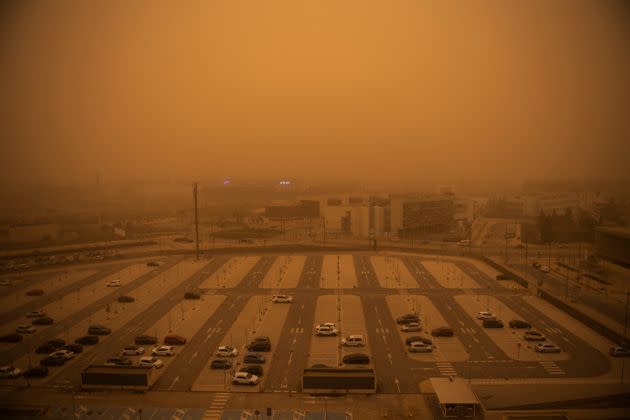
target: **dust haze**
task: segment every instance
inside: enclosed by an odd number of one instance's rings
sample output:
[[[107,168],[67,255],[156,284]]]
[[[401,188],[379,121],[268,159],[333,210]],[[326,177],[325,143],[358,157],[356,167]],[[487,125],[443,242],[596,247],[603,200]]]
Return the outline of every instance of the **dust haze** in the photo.
[[[528,178],[613,178],[627,175],[626,160],[630,102],[630,71],[628,5],[611,1],[455,2],[365,1],[188,2],[60,1],[6,2],[1,11],[2,170],[1,183],[81,183],[98,173],[108,180],[290,177],[311,182],[376,182],[386,185],[432,185],[437,182],[495,184],[515,183]]]

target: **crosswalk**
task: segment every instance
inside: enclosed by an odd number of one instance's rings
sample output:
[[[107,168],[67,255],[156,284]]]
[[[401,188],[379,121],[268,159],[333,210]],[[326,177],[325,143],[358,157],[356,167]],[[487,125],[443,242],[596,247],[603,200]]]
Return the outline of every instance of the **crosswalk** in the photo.
[[[203,419],[208,420],[220,420],[222,416],[225,407],[230,397],[230,393],[216,393],[213,398],[208,409],[203,413]]]
[[[304,332],[304,328],[291,328],[291,334],[305,333]]]
[[[442,376],[449,376],[453,375],[453,376],[457,375],[457,373],[453,366],[450,362],[440,361],[442,362],[436,362],[437,367],[439,371]]]
[[[540,361],[539,364],[543,367],[546,372],[552,375],[563,375],[567,373],[561,368],[553,361]]]
[[[558,334],[562,334],[562,330],[558,328],[554,327],[547,327],[543,329],[547,334],[551,334],[553,333]]]

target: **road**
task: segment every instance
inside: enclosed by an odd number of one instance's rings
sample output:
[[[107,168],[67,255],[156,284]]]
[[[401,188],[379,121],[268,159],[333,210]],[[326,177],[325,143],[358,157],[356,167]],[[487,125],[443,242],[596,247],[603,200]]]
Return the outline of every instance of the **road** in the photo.
[[[551,340],[561,344],[571,357],[555,362],[567,377],[589,377],[605,374],[610,368],[609,359],[586,342],[511,290],[502,286],[469,263],[455,262],[456,266],[480,285],[480,289],[445,288],[423,264],[423,257],[399,256],[418,285],[408,289],[382,288],[368,253],[358,253],[353,256],[353,264],[358,283],[356,288],[343,288],[343,295],[358,296],[364,316],[372,360],[381,393],[416,393],[420,383],[430,377],[446,375],[434,359],[419,360],[409,356],[400,335],[387,297],[405,295],[427,297],[455,332],[455,336],[469,352],[469,361],[445,361],[456,375],[480,378],[556,378],[537,361],[512,360],[455,298],[464,295],[491,296],[503,303],[524,319],[553,332],[548,333]],[[206,289],[207,293],[219,294],[226,297],[213,314],[207,318],[186,345],[177,347],[178,353],[164,370],[152,389],[188,391],[203,369],[208,369],[207,362],[216,348],[224,342],[227,332],[242,312],[251,297],[268,293],[270,289],[262,289],[260,284],[278,256],[261,257],[234,288]],[[277,343],[272,343],[274,357],[266,368],[262,390],[270,392],[300,391],[300,375],[308,360],[317,298],[338,291],[320,288],[323,253],[308,254],[295,288],[286,288],[279,291],[294,296]],[[207,278],[222,267],[229,259],[228,255],[215,257],[189,277],[180,282],[171,292],[137,315],[91,350],[78,356],[63,369],[55,368],[47,385],[79,385],[81,371],[90,364],[99,363],[133,341],[134,336],[146,330],[181,301],[184,292],[196,288]],[[42,331],[42,339],[55,337],[66,327],[86,317],[90,310],[84,308],[58,324]],[[124,286],[127,291],[140,286],[175,264],[175,259]],[[21,356],[27,349],[23,346],[17,346],[2,354],[5,358]],[[94,304],[101,308],[114,298],[110,295]],[[97,274],[102,278],[111,267],[106,267]]]
[[[311,335],[314,328],[314,319],[316,299],[309,291],[319,290],[320,280],[323,261],[323,256],[319,255],[307,256],[296,290],[306,292],[297,294],[292,304],[278,343],[272,343],[276,348],[274,357],[269,369],[264,385],[264,391],[275,391],[296,390],[300,388],[300,381],[302,370],[306,365],[307,356],[309,352]]]

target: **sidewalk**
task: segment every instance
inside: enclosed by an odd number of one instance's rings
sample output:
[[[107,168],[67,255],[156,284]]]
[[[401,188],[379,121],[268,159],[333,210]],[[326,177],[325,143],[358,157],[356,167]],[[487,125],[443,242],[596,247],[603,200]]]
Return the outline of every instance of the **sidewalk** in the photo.
[[[549,288],[543,287],[542,289],[552,294],[563,301],[569,306],[613,330],[623,336],[624,334],[624,326],[612,318],[592,308],[586,304],[578,302],[567,301],[564,296],[558,296]],[[532,280],[530,275],[520,270],[519,268],[504,264],[499,257],[490,257],[490,259],[514,272],[515,274],[519,275],[529,282],[529,290],[534,291],[536,287]]]

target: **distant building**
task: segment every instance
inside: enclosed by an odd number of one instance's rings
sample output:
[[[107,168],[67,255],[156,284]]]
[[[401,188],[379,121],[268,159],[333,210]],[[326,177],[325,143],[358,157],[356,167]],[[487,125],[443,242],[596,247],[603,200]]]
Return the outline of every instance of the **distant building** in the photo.
[[[319,201],[306,200],[302,200],[298,205],[287,205],[265,206],[265,216],[272,220],[283,220],[306,218],[316,218],[320,216]]]
[[[11,243],[33,243],[37,242],[55,240],[59,238],[61,231],[59,224],[22,224],[20,225],[14,225],[8,228],[8,241]]]
[[[326,203],[328,207],[329,206],[341,206],[342,204],[342,200],[338,198],[328,198]]]
[[[439,198],[426,198],[421,200],[407,201],[402,204],[402,223],[401,236],[406,237],[416,234],[435,233],[446,232],[453,226],[454,218],[454,209],[453,199]]]

